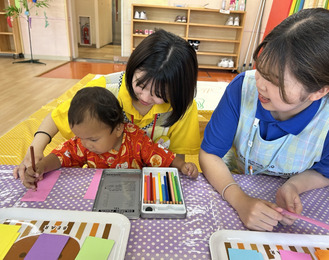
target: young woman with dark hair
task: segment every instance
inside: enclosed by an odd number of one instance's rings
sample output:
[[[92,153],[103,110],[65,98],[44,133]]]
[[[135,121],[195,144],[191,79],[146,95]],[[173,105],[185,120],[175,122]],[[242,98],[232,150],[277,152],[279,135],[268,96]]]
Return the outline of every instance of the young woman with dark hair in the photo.
[[[254,53],[256,70],[241,73],[229,85],[205,130],[200,152],[200,165],[205,176],[218,192],[235,208],[246,227],[256,230],[272,230],[281,221],[287,224],[292,224],[294,220],[281,214],[283,208],[295,213],[301,213],[303,208],[300,196],[301,193],[329,185],[329,101],[328,97],[329,87],[329,10],[319,8],[302,10],[286,19],[269,33]],[[246,174],[264,174],[283,177],[288,179],[276,192],[276,204],[247,195],[242,191],[232,177],[231,171]]]
[[[98,86],[105,87],[117,97],[123,109],[125,121],[133,123],[143,129],[152,140],[161,144],[184,159],[186,154],[198,154],[200,147],[200,137],[197,106],[193,99],[196,94],[196,88],[198,68],[196,53],[189,43],[178,36],[163,30],[159,30],[145,38],[135,49],[128,60],[126,72],[114,73],[100,77],[89,82],[86,86]],[[32,142],[34,148],[36,161],[42,159],[44,149],[58,131],[67,139],[72,138],[73,134],[68,123],[67,116],[71,100],[66,100],[47,116],[41,124]],[[27,166],[31,165],[30,155],[28,150],[22,163],[14,169],[14,177],[22,176]]]

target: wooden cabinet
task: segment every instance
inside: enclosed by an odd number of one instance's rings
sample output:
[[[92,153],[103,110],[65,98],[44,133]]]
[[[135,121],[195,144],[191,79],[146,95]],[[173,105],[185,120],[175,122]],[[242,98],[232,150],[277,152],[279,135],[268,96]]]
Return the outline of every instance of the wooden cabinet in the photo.
[[[7,19],[4,9],[9,5],[13,5],[15,4],[15,0],[0,0],[0,54],[13,54],[15,58],[17,56],[23,57],[22,50],[18,20],[14,18],[11,22],[12,23],[12,27],[11,28],[8,24]]]
[[[146,37],[145,30],[156,30],[160,28],[171,32],[179,36],[188,41],[200,41],[197,53],[199,68],[237,70],[239,61],[240,49],[245,19],[245,11],[232,11],[228,14],[219,12],[220,10],[197,8],[187,8],[132,4],[132,51]],[[218,66],[222,59],[232,60],[235,65],[228,67]],[[239,25],[226,25],[227,21],[231,16],[234,24],[234,19],[239,19]],[[186,22],[175,22],[177,16],[186,17]],[[142,19],[137,15],[144,11],[147,19]]]

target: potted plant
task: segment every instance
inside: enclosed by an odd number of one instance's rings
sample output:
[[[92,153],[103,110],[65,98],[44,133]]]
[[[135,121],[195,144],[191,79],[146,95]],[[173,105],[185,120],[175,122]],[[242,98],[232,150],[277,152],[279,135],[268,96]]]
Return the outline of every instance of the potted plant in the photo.
[[[52,0],[43,0],[39,1],[35,0],[15,0],[15,5],[9,5],[6,9],[5,7],[6,17],[10,17],[12,19],[16,19],[22,15],[22,14],[25,16],[22,16],[27,22],[29,37],[30,51],[31,55],[31,59],[17,62],[15,63],[33,63],[44,64],[46,64],[38,61],[40,60],[37,60],[33,59],[32,45],[31,38],[31,31],[30,33],[31,25],[31,20],[30,13],[31,15],[31,10],[36,9],[36,15],[38,15],[37,10],[37,9],[42,8],[48,8],[49,6],[49,2]],[[45,28],[49,25],[46,14],[44,11],[45,19]]]

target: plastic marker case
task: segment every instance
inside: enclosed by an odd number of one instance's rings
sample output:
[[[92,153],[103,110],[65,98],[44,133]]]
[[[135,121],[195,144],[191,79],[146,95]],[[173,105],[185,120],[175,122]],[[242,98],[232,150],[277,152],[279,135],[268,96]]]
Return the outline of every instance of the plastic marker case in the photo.
[[[120,213],[131,219],[136,219],[140,217],[145,218],[186,218],[186,206],[183,195],[179,176],[178,169],[170,167],[145,167],[141,170],[135,169],[107,169],[103,170],[93,207],[93,211],[103,212]]]

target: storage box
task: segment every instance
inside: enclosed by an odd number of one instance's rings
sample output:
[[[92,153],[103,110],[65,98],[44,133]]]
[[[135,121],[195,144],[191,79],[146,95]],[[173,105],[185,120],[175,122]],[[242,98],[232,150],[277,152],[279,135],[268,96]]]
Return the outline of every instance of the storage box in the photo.
[[[93,207],[93,211],[121,213],[131,219],[136,219],[140,217],[145,218],[186,218],[186,207],[179,177],[178,169],[170,167],[145,167],[141,170],[135,169],[104,169],[102,175]]]

